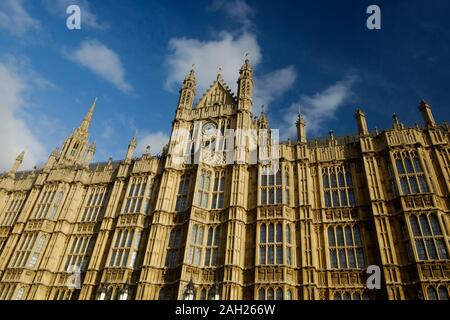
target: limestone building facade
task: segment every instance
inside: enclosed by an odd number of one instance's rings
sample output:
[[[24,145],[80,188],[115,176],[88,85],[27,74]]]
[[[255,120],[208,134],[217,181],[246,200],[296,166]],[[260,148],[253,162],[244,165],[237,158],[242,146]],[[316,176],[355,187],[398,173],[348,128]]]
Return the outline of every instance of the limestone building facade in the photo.
[[[268,145],[256,147],[258,152],[272,153],[274,145],[266,115],[253,116],[253,72],[247,59],[240,70],[236,95],[227,87],[219,72],[217,79],[195,105],[196,89],[195,72],[191,71],[184,80],[174,118],[171,139],[160,155],[152,156],[150,150],[135,158],[136,137],[132,139],[123,160],[91,163],[96,147],[89,143],[89,129],[96,103],[92,105],[82,122],[50,156],[42,167],[29,171],[19,171],[24,154],[20,154],[10,170],[0,177],[0,299],[82,299],[264,299],[269,300],[448,299],[450,287],[450,127],[435,122],[430,105],[423,101],[419,107],[424,119],[423,126],[405,127],[395,115],[392,129],[368,131],[364,111],[356,110],[357,135],[349,137],[335,137],[333,133],[326,139],[307,139],[305,120],[300,115],[297,122],[297,140],[280,143],[277,148],[278,171],[266,171],[267,163],[259,159],[251,161],[251,138],[237,136],[231,142],[225,139],[225,132],[251,129],[256,133],[270,132],[263,137]],[[366,268],[371,265],[379,266],[381,271],[381,290],[368,290]],[[234,161],[223,161],[222,156],[232,148]],[[215,154],[215,161],[206,161],[208,155]],[[181,155],[194,161],[178,161]]]

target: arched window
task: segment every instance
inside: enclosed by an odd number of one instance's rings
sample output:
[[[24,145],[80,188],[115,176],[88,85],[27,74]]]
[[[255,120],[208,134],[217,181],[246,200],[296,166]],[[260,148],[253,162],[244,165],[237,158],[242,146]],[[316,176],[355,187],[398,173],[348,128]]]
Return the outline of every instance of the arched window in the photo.
[[[272,168],[268,167],[263,167],[261,170],[260,181],[259,179],[260,201],[260,205],[267,205],[282,204],[283,202],[288,204],[289,200],[287,180],[285,180],[285,197],[284,201],[282,192],[283,188],[282,175],[281,169],[278,169],[276,173],[274,173]]]
[[[337,241],[338,246],[344,246],[344,239],[342,227],[338,226],[336,229]]]
[[[16,296],[16,300],[23,300],[25,291],[25,288],[24,287],[20,287],[18,291]]]
[[[274,241],[274,227],[273,223],[270,223],[269,226],[269,233],[268,242],[273,243]]]
[[[277,244],[278,242],[282,242],[282,225],[281,223],[277,223],[276,228],[276,240]]]
[[[266,226],[265,224],[261,224],[260,229],[260,243],[266,243]]]
[[[38,239],[35,249],[35,250],[31,257],[30,261],[28,265],[30,267],[34,267],[36,264],[39,258],[41,252],[43,248],[46,238],[46,236],[45,235],[41,235]]]
[[[436,291],[434,287],[429,286],[427,290],[428,300],[437,300],[437,296]]]
[[[331,175],[330,179],[331,183],[331,187],[333,188],[337,188],[337,182],[336,177],[334,173],[334,171]]]
[[[283,264],[283,223],[272,223],[266,224],[264,223],[260,225],[259,258],[259,264]],[[286,263],[289,264],[291,263],[291,243],[286,243],[286,254],[287,256]],[[265,233],[268,228],[268,234]]]
[[[351,300],[350,294],[347,292],[345,292],[343,296],[343,300]]]
[[[134,235],[134,230],[129,231],[126,229],[124,230],[119,230],[116,235],[115,245],[112,248],[110,263],[110,267],[123,267],[127,266],[129,254]]]
[[[283,300],[283,293],[281,288],[277,288],[276,291],[276,300]]]
[[[331,268],[338,268],[337,251],[336,246],[336,242],[335,238],[334,229],[333,227],[329,227],[328,230],[328,238],[330,254],[330,264]]]
[[[211,172],[209,171],[202,170],[201,174],[199,178],[199,183],[197,195],[197,206],[204,208],[208,208],[208,200],[211,190],[210,191]]]
[[[261,287],[259,290],[258,297],[259,300],[265,300],[265,292],[264,288]]]
[[[212,197],[212,201],[211,208],[214,209],[219,209],[223,208],[223,199],[224,195],[225,179],[224,172],[216,172],[215,175],[213,190]]]
[[[207,294],[206,290],[204,287],[201,291],[200,298],[200,300],[206,300]]]
[[[200,265],[201,254],[203,245],[203,236],[204,230],[203,226],[198,226],[194,224],[192,229],[190,245],[189,250],[189,260],[188,258],[189,263],[196,265]]]
[[[184,211],[187,207],[187,201],[189,189],[190,181],[190,176],[188,175],[183,175],[180,179],[177,197],[175,211],[180,212],[180,211]]]
[[[128,234],[128,230],[125,230],[123,233],[121,247],[125,247]]]
[[[329,177],[327,173],[324,173],[323,176],[323,187],[325,188],[329,188],[330,184],[329,186]]]
[[[365,263],[362,238],[361,237],[360,229],[358,225],[352,226],[343,226],[345,227],[338,226],[334,229],[332,226],[328,227],[328,241],[330,256],[330,268],[350,269],[357,268],[361,269],[365,267]]]
[[[218,227],[209,227],[208,231],[206,247],[205,256],[205,266],[213,266],[217,265],[218,259],[218,249],[220,237],[220,226],[216,226]]]
[[[180,240],[181,232],[180,228],[175,228],[171,230],[171,232],[169,238],[165,265],[168,267],[175,267],[179,262],[179,254],[181,242]]]
[[[341,172],[339,172],[338,175],[338,182],[340,186],[345,186],[344,177],[343,173]]]
[[[415,245],[418,259],[422,261],[431,260],[444,260],[448,259],[448,255],[443,234],[436,215],[433,213],[428,215],[424,213],[418,216],[414,215],[409,216],[409,220],[413,235],[413,239],[412,240]]]
[[[290,168],[286,167],[285,176],[285,198],[284,203],[288,205],[290,204],[290,190],[289,173],[289,169]]]
[[[439,300],[449,300],[449,297],[447,289],[443,286],[440,286],[438,290],[439,296]]]
[[[353,295],[353,300],[361,300],[361,297],[359,293],[357,292],[356,291]]]
[[[290,289],[289,288],[286,292],[286,300],[292,300],[292,294]]]
[[[410,152],[394,153],[395,162],[395,166],[397,170],[399,176],[401,189],[403,195],[415,194],[422,193],[428,193],[429,191],[428,184],[424,172],[417,155],[415,151]]]
[[[289,244],[293,243],[291,241],[291,230],[290,225],[286,225],[286,242]]]
[[[286,227],[286,263],[287,265],[291,265],[292,263],[292,245],[291,232],[291,228],[289,224],[287,224]]]
[[[267,300],[274,300],[274,289],[272,288],[268,288],[267,296]]]
[[[16,250],[14,259],[12,263],[12,266],[17,267],[24,267],[27,265],[29,256],[31,255],[37,236],[37,234],[33,233],[26,233],[22,235],[22,236]]]
[[[337,292],[335,292],[334,296],[334,300],[341,300],[341,297],[339,293]]]

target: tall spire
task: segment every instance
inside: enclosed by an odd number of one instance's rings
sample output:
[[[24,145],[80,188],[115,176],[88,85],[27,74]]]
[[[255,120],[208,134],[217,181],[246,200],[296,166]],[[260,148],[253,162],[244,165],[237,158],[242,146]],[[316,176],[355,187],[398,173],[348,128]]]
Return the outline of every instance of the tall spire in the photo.
[[[219,66],[217,77],[217,81],[221,80],[222,78],[222,68],[223,67]]]
[[[258,127],[260,129],[268,129],[268,121],[266,116],[265,115],[264,110],[264,106],[262,106],[261,109],[262,109],[259,117],[257,121]]]
[[[246,55],[244,63],[241,68],[240,71],[240,79],[243,78],[252,78],[253,74],[252,72],[252,68],[250,64],[250,62],[248,58],[248,55]]]
[[[366,120],[366,116],[364,112],[360,109],[357,109],[354,115],[357,125],[359,134],[362,135],[368,135],[369,133]]]
[[[137,133],[135,132],[128,146],[128,148],[127,153],[125,158],[125,162],[130,162],[136,147],[137,143],[137,139],[136,137]]]
[[[307,142],[306,137],[306,123],[304,118],[302,114],[299,111],[296,123],[297,135],[298,142],[305,143]]]
[[[194,65],[192,65],[192,68],[189,73],[186,77],[183,82],[182,88],[180,89],[180,93],[177,110],[178,109],[187,109],[192,108],[192,106],[196,92],[196,80],[195,76]]]
[[[432,127],[436,126],[436,123],[432,112],[431,107],[425,100],[423,100],[420,102],[419,109],[421,112],[425,122],[425,125],[428,127]]]
[[[238,81],[238,110],[244,110],[248,112],[252,113],[253,99],[253,74],[250,62],[246,55],[245,61],[240,70],[240,75]]]
[[[13,177],[19,168],[23,161],[24,157],[25,151],[22,151],[17,157],[14,163],[14,164],[8,174]]]
[[[93,113],[95,109],[97,101],[97,98],[95,98],[94,101],[85,117],[84,118],[79,128],[82,132],[88,132],[89,128],[93,115]]]
[[[97,98],[95,98],[93,103],[90,108],[88,112],[83,119],[79,127],[75,129],[71,135],[67,138],[62,146],[60,155],[58,158],[58,163],[63,163],[71,165],[74,164],[84,164],[90,161],[95,151],[95,147],[91,146],[91,148],[88,143],[89,131],[89,126],[90,126],[97,101]]]
[[[192,64],[192,65],[191,69],[189,73],[185,78],[183,82],[183,89],[188,88],[192,88],[195,90],[196,83],[195,70],[194,71],[195,64]]]

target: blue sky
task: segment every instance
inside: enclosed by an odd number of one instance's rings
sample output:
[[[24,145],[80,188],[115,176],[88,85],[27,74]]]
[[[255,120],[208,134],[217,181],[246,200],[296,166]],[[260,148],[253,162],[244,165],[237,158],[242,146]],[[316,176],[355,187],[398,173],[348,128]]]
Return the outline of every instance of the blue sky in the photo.
[[[19,151],[26,149],[24,168],[42,164],[48,156],[79,123],[96,96],[98,103],[91,129],[91,139],[97,142],[95,161],[105,161],[110,155],[115,159],[123,158],[130,138],[136,130],[139,139],[138,156],[149,143],[155,154],[168,139],[177,101],[180,82],[194,62],[198,81],[197,99],[214,79],[221,65],[225,82],[235,91],[239,68],[243,61],[245,53],[249,53],[255,76],[255,114],[264,103],[272,128],[279,128],[282,137],[295,137],[293,125],[298,109],[307,116],[309,137],[324,136],[332,128],[337,136],[355,133],[353,113],[360,106],[367,114],[369,127],[383,129],[392,126],[392,112],[397,112],[401,121],[408,125],[423,122],[416,107],[422,98],[432,105],[436,119],[440,122],[449,120],[448,104],[450,92],[450,24],[448,17],[450,1],[368,1],[360,0],[324,1],[266,1],[222,0],[204,1],[46,0],[2,0],[0,4],[0,120],[0,170],[8,170]],[[66,29],[66,6],[77,3],[82,9],[82,30]],[[366,8],[371,4],[380,5],[382,30],[371,31],[366,28]]]

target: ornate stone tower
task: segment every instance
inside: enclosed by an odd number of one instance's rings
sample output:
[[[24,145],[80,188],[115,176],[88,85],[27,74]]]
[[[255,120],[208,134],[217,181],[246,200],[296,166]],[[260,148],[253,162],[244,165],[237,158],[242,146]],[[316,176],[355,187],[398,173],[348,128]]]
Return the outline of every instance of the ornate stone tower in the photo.
[[[57,160],[58,164],[63,165],[83,165],[89,164],[94,154],[95,150],[95,144],[90,145],[88,144],[89,134],[89,128],[97,102],[97,98],[96,98],[82,122],[65,141],[62,147]]]

